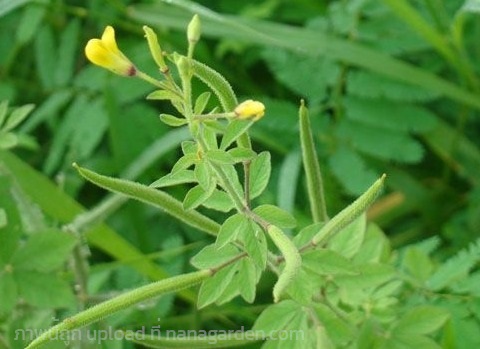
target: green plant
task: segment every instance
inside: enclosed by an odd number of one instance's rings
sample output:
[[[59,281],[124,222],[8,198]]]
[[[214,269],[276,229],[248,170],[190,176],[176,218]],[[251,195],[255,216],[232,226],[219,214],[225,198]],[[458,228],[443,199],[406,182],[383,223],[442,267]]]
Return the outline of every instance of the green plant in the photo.
[[[265,348],[328,347],[357,346],[361,348],[422,345],[437,346],[429,336],[443,326],[449,317],[448,312],[438,307],[426,306],[400,298],[406,287],[405,282],[394,265],[388,242],[381,231],[374,224],[367,224],[365,212],[382,190],[385,175],[379,179],[354,202],[328,220],[319,166],[311,166],[317,161],[306,106],[300,106],[301,142],[313,220],[292,239],[286,231],[295,227],[297,223],[292,215],[276,206],[267,204],[257,205],[254,200],[266,189],[270,172],[270,156],[266,152],[258,154],[251,148],[247,130],[264,114],[263,104],[249,100],[239,104],[230,86],[222,76],[210,68],[193,60],[192,55],[200,34],[199,18],[195,16],[188,28],[189,49],[187,57],[177,53],[165,55],[178,70],[179,85],[163,60],[163,54],[152,30],[145,28],[152,53],[165,79],[158,81],[142,72],[122,54],[119,62],[107,58],[112,55],[119,55],[112,29],[87,55],[93,62],[125,76],[138,76],[161,88],[148,97],[169,100],[182,117],[161,114],[161,120],[172,127],[187,125],[192,139],[182,142],[182,155],[169,173],[148,186],[98,174],[74,164],[80,175],[99,186],[158,207],[186,224],[216,237],[215,242],[203,248],[190,262],[200,271],[170,278],[132,290],[67,318],[34,340],[27,348],[34,348],[65,331],[70,331],[98,321],[107,316],[145,300],[200,283],[197,304],[200,309],[214,303],[221,305],[239,295],[248,303],[254,302],[257,284],[266,268],[279,276],[273,288],[273,304],[265,308],[256,321],[252,331],[242,336],[211,336],[200,338],[174,339],[125,333],[126,338],[150,347],[209,347],[205,345],[235,346],[266,339]],[[209,107],[210,92],[204,92],[193,98],[191,79],[197,77],[206,84],[217,98],[220,106]],[[187,183],[191,185],[182,202],[165,192],[164,188]],[[201,206],[226,213],[221,225],[198,210]],[[296,336],[277,337],[289,330]],[[268,246],[268,236],[280,253]],[[103,46],[116,48],[103,51]],[[239,173],[243,168],[243,181]]]

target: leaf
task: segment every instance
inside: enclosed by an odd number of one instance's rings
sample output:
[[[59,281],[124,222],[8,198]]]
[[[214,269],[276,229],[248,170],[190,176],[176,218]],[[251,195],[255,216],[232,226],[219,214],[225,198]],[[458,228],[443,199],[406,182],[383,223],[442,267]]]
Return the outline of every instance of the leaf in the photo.
[[[228,244],[221,248],[216,248],[214,244],[212,244],[205,247],[197,254],[190,261],[192,265],[198,269],[204,269],[215,268],[233,258],[239,254],[239,250],[232,245]]]
[[[2,296],[2,300],[0,303],[0,314],[2,315],[10,313],[14,308],[16,304],[17,300],[17,286],[12,274],[4,270],[0,274],[0,293]]]
[[[350,95],[366,98],[371,98],[377,100],[387,100],[413,102],[429,101],[438,98],[439,94],[430,90],[418,86],[414,86],[394,79],[367,71],[358,70],[356,71],[350,71],[347,78],[347,90]]]
[[[169,126],[176,127],[182,126],[188,123],[188,121],[187,120],[183,118],[179,118],[169,114],[160,114],[160,120],[164,123]]]
[[[7,132],[14,129],[17,126],[29,115],[34,108],[35,106],[32,104],[28,104],[14,109],[11,113],[2,129],[2,131]]]
[[[228,194],[221,190],[215,189],[212,194],[202,205],[207,208],[208,208],[222,212],[229,212],[236,207],[235,206],[232,200]]]
[[[392,102],[384,99],[367,99],[352,97],[347,97],[343,99],[346,110],[346,116],[351,120],[360,122],[373,127],[382,128],[399,132],[423,132],[430,131],[436,127],[437,116],[427,109],[422,107],[403,103]]]
[[[394,160],[406,163],[414,163],[418,162],[422,159],[424,152],[423,146],[416,140],[412,138],[407,134],[374,126],[368,126],[355,121],[345,120],[338,124],[336,131],[338,136],[345,142],[350,142],[357,150],[380,159],[389,160]]]
[[[214,303],[222,294],[231,281],[238,269],[237,263],[234,263],[225,267],[220,270],[212,277],[204,281],[200,287],[198,297],[197,306],[199,309],[203,308],[208,305]]]
[[[268,184],[270,176],[271,171],[270,156],[270,152],[262,152],[254,159],[253,159],[250,165],[250,198],[252,199],[260,195],[264,191]]]
[[[2,128],[3,124],[6,119],[8,112],[8,100],[5,100],[0,103],[0,129]]]
[[[445,310],[441,308],[427,305],[418,306],[407,312],[396,325],[393,330],[396,335],[402,334],[404,335],[429,334],[439,329],[443,326],[450,316],[450,314]]]
[[[231,165],[235,164],[235,160],[230,154],[223,150],[210,150],[205,153],[205,157],[212,162],[217,164],[224,165]]]
[[[177,171],[166,175],[153,182],[150,186],[154,188],[159,188],[178,185],[188,183],[194,183],[196,180],[193,170],[179,170]]]
[[[266,204],[262,205],[256,207],[253,211],[255,213],[262,218],[271,224],[275,225],[282,228],[292,228],[296,226],[296,220],[290,213],[279,208],[273,205]]]
[[[296,302],[292,300],[285,300],[273,305],[268,306],[260,315],[256,320],[252,330],[257,331],[264,331],[264,333],[268,333],[271,331],[276,331],[280,329],[283,329],[289,325],[289,324],[297,314],[302,313],[301,305]]]
[[[58,46],[58,60],[56,66],[55,75],[54,77],[56,86],[67,86],[73,77],[76,63],[78,55],[77,50],[80,31],[80,24],[79,20],[75,18],[75,19],[68,21],[66,26],[60,34],[60,43]]]
[[[427,281],[427,286],[432,290],[437,291],[447,287],[458,280],[465,278],[468,273],[479,260],[480,262],[480,239],[475,240],[477,241],[471,243],[468,247],[460,251],[441,265],[438,268]]]
[[[57,58],[57,52],[53,33],[50,27],[45,23],[38,31],[35,37],[34,46],[34,54],[37,71],[42,85],[45,90],[51,90],[54,85],[54,75],[56,70]]]
[[[364,159],[355,152],[345,146],[339,148],[330,156],[329,165],[334,174],[346,189],[349,194],[356,195],[360,195],[368,185],[378,178],[378,174],[374,171],[365,163]],[[351,175],[355,172],[355,176]]]
[[[146,98],[148,100],[174,100],[179,99],[179,97],[171,91],[161,89],[152,92],[147,95]]]
[[[246,225],[250,222],[243,214],[237,214],[231,216],[225,220],[221,227],[215,242],[215,247],[218,249],[223,247],[227,244],[238,239],[239,233],[246,229]]]
[[[42,20],[45,14],[46,10],[45,6],[27,6],[24,10],[15,33],[15,39],[19,46],[22,46],[28,43],[38,31],[39,26],[42,22]]]
[[[229,154],[234,158],[236,163],[241,162],[252,160],[258,155],[252,150],[252,149],[240,147],[236,147],[229,150],[228,151]]]
[[[16,147],[19,143],[18,136],[15,134],[10,132],[8,133],[4,133],[0,131],[0,149],[10,149]]]
[[[195,166],[194,173],[196,181],[198,182],[201,187],[205,190],[209,190],[212,184],[212,181],[214,181],[214,176],[207,162],[200,160]]]
[[[220,149],[226,149],[251,127],[255,121],[243,120],[232,120],[227,126],[221,141]]]
[[[211,186],[208,190],[204,190],[199,184],[189,190],[186,195],[183,201],[183,208],[187,211],[194,209],[199,206],[209,198],[213,193],[214,188],[215,190],[215,185],[211,185]]]
[[[237,281],[239,285],[240,291],[241,296],[245,299],[246,302],[251,303],[255,300],[255,295],[257,279],[257,274],[256,270],[255,265],[252,260],[247,258],[243,258],[239,263],[239,271],[237,277]]]
[[[366,228],[366,214],[364,213],[357,218],[338,233],[330,240],[328,244],[328,248],[341,254],[347,258],[352,258],[359,250],[363,242],[365,234]]]
[[[241,233],[244,244],[244,248],[254,263],[262,270],[266,269],[268,253],[268,248],[266,239],[265,235],[261,229],[257,225],[250,220],[249,223],[246,227]]]
[[[434,269],[433,263],[429,257],[424,253],[415,247],[409,247],[405,252],[403,260],[402,265],[409,273],[419,281],[423,283],[425,281],[430,277]]]
[[[71,254],[73,247],[77,244],[77,240],[73,235],[56,231],[47,231],[45,232],[39,232],[32,235],[28,238],[26,242],[16,253],[13,257],[12,262],[15,268],[19,270],[33,270],[43,272],[51,272],[61,267],[66,261]]]
[[[211,93],[209,92],[205,92],[201,94],[200,94],[196,100],[195,103],[194,110],[194,114],[198,115],[202,114],[206,107],[210,99],[211,95]]]
[[[18,286],[19,294],[27,303],[40,308],[49,308],[68,307],[75,303],[75,298],[69,283],[53,274],[48,274],[31,271],[20,271],[14,274],[15,279]]]
[[[198,158],[196,154],[192,153],[188,153],[177,160],[171,171],[172,174],[182,170],[186,170],[197,162],[198,162]]]
[[[340,274],[353,275],[357,273],[356,269],[352,262],[351,262],[340,253],[329,250],[321,249],[319,250],[315,250],[302,254],[302,266],[310,271],[309,272],[324,276],[327,275],[335,275]]]
[[[287,154],[283,161],[279,172],[279,176],[277,188],[277,202],[279,207],[289,212],[293,212],[295,204],[295,198],[297,191],[297,186],[298,180],[301,170],[301,155],[299,151],[295,150]]]

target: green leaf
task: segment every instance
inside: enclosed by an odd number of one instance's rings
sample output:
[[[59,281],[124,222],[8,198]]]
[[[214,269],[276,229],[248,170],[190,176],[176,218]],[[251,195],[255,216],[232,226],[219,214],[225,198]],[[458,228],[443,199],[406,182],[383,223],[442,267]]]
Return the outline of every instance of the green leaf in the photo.
[[[309,243],[312,239],[320,230],[323,226],[324,224],[325,223],[321,222],[319,223],[315,223],[307,226],[302,229],[299,233],[294,236],[293,240],[295,244],[298,248],[300,248]]]
[[[441,308],[427,305],[423,305],[414,308],[406,313],[396,325],[393,331],[396,334],[410,335],[419,334],[429,334],[439,329],[443,326],[450,316],[449,312]]]
[[[298,313],[303,313],[301,305],[291,300],[285,300],[280,303],[268,306],[260,315],[256,320],[252,330],[257,331],[263,331],[268,334],[271,331],[275,331],[286,328],[293,319]]]
[[[12,181],[9,177],[4,175],[0,165],[0,206],[3,213],[5,225],[0,227],[0,270],[2,270],[3,266],[10,263],[12,256],[15,252],[20,242],[20,239],[23,233],[23,224],[20,210],[21,206],[17,201],[15,196]]]
[[[418,162],[422,159],[424,152],[423,146],[415,139],[403,132],[399,132],[375,126],[371,126],[355,121],[345,120],[341,122],[336,130],[338,136],[346,142],[352,143],[355,148],[364,153],[380,159],[389,160],[394,160],[406,163],[414,163]]]
[[[265,269],[267,264],[268,250],[267,242],[265,235],[261,229],[254,222],[250,221],[246,228],[246,229],[242,231],[242,237],[244,244],[244,248],[250,257],[261,270]]]
[[[0,229],[1,229],[7,226],[8,222],[7,215],[6,211],[2,208],[0,208]]]
[[[344,228],[331,239],[328,244],[328,248],[341,254],[347,258],[352,258],[359,250],[363,242],[365,234],[366,228],[366,214],[364,213],[357,218]]]
[[[174,127],[177,127],[182,126],[188,123],[188,121],[187,120],[183,118],[179,118],[169,114],[160,114],[160,120],[167,125]]]
[[[183,208],[187,211],[194,209],[199,206],[209,198],[212,194],[214,189],[215,189],[215,185],[211,185],[211,186],[208,190],[204,190],[201,185],[197,185],[189,190],[186,195],[183,201]]]
[[[433,261],[424,253],[416,247],[409,247],[405,252],[403,260],[402,265],[410,275],[414,276],[418,281],[422,282],[426,281],[431,275],[434,269]]]
[[[4,270],[0,274],[0,293],[2,296],[2,300],[0,303],[0,314],[2,315],[7,314],[11,312],[15,306],[17,301],[17,286],[12,274]]]
[[[223,223],[221,227],[215,243],[216,248],[218,249],[223,247],[227,244],[236,240],[241,232],[245,229],[249,221],[243,214],[238,214],[238,213],[231,216]]]
[[[341,254],[331,250],[319,249],[320,250],[315,250],[302,254],[302,266],[312,272],[323,276],[326,275],[332,275],[341,274],[352,275],[357,273],[356,269],[352,262],[351,262]]]
[[[271,171],[270,156],[270,152],[262,152],[254,159],[253,159],[250,165],[250,198],[252,199],[260,195],[264,191],[268,184],[270,176]]]
[[[239,254],[239,250],[232,245],[228,244],[221,248],[216,248],[214,244],[212,244],[205,247],[196,255],[191,259],[191,264],[195,267],[199,269],[208,269],[217,267],[222,264],[233,258]]]
[[[223,150],[210,150],[205,153],[205,157],[209,160],[217,164],[224,165],[231,165],[235,164],[235,160],[230,154]]]
[[[184,141],[181,144],[182,151],[184,155],[191,154],[196,154],[198,150],[198,146],[196,142],[188,140]]]
[[[48,274],[31,271],[20,271],[14,274],[15,279],[18,286],[19,294],[29,304],[42,308],[49,308],[68,307],[75,303],[75,298],[69,283],[53,274]]]
[[[29,114],[34,108],[35,106],[32,104],[28,104],[15,109],[11,112],[11,113],[2,129],[5,133],[13,129],[21,123]]]
[[[253,125],[254,121],[244,120],[234,120],[229,123],[226,129],[222,138],[220,149],[226,149],[234,142],[243,134]]]
[[[179,97],[171,91],[161,89],[152,92],[147,95],[146,99],[149,100],[172,100],[179,99]]]
[[[16,147],[19,143],[18,136],[15,134],[10,132],[6,133],[4,133],[0,131],[0,149],[10,149]]]
[[[236,147],[229,150],[228,151],[229,154],[234,158],[236,163],[241,162],[252,160],[258,155],[252,150],[252,149],[240,147]]]
[[[205,92],[201,94],[200,94],[196,100],[195,103],[194,110],[194,114],[198,115],[202,114],[206,107],[210,99],[211,95],[211,93],[209,92]]]
[[[177,172],[183,170],[187,169],[196,163],[198,160],[197,154],[193,153],[188,153],[177,160],[171,171],[172,174]]]
[[[220,297],[231,281],[238,269],[238,264],[234,263],[225,267],[220,270],[212,277],[204,281],[201,286],[199,292],[198,296],[197,307],[200,309],[208,305],[213,303]]]
[[[22,270],[33,270],[43,272],[51,272],[61,267],[66,261],[71,254],[72,249],[76,245],[77,240],[73,235],[56,231],[48,231],[44,232],[39,232],[34,234],[29,237],[24,245],[17,251],[12,260],[15,269]]]
[[[359,71],[350,71],[347,78],[347,90],[350,95],[354,95],[359,97],[370,98],[378,100],[388,100],[414,102],[429,101],[437,98],[439,94],[430,90],[417,86],[413,86],[410,84],[367,71],[357,70]]]
[[[235,206],[232,200],[228,194],[221,190],[215,189],[212,194],[202,205],[207,208],[208,208],[222,212],[229,212],[236,207]]]
[[[347,97],[343,99],[346,110],[346,116],[351,120],[375,127],[382,128],[399,132],[423,132],[430,131],[436,126],[437,118],[432,112],[425,108],[409,104],[392,102],[384,99],[367,99],[352,97]]]
[[[296,226],[296,220],[290,213],[279,208],[273,205],[265,204],[266,205],[261,205],[255,208],[253,212],[271,224],[275,225],[282,228],[292,228]]]
[[[295,150],[287,154],[283,161],[279,172],[279,176],[277,188],[277,202],[279,207],[287,211],[292,212],[294,211],[295,203],[295,198],[297,191],[297,186],[298,180],[301,170],[301,155],[299,151]]]
[[[8,110],[8,100],[5,100],[0,103],[0,129],[2,128],[3,124],[6,119]]]
[[[153,182],[150,186],[154,188],[158,188],[178,185],[188,183],[192,183],[197,182],[193,171],[189,170],[178,170],[178,171],[166,175]]]
[[[68,23],[62,31],[60,35],[60,43],[58,47],[58,63],[57,63],[54,77],[56,86],[67,86],[73,77],[78,56],[77,50],[79,39],[80,29],[81,31],[79,20],[75,18],[67,22]]]
[[[53,30],[45,23],[40,30],[36,33],[34,45],[34,54],[37,71],[42,85],[45,90],[51,90],[54,85],[54,75],[56,70],[57,58],[57,53]]]
[[[46,11],[46,6],[27,6],[24,10],[21,18],[18,25],[15,35],[15,39],[19,46],[22,46],[28,43],[38,31],[39,26],[41,23]]]
[[[256,270],[255,265],[252,260],[247,258],[243,258],[239,263],[239,268],[237,278],[236,278],[239,285],[240,291],[241,296],[249,303],[253,303],[255,298],[255,294],[257,279],[257,274]]]
[[[195,177],[196,180],[203,189],[207,191],[211,188],[212,182],[214,178],[213,174],[207,162],[202,160],[195,165],[194,173]]]
[[[362,157],[356,152],[344,146],[341,146],[330,156],[329,165],[333,173],[345,188],[349,194],[360,195],[368,185],[374,181],[379,175],[367,165]],[[351,173],[355,173],[355,176],[352,176]]]

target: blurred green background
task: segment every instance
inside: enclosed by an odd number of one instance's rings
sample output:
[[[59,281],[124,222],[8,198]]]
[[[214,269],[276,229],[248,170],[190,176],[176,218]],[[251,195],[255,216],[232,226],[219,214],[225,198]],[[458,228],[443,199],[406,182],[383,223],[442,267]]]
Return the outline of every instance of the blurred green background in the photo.
[[[272,179],[262,201],[293,211],[301,225],[306,225],[309,211],[298,140],[297,112],[300,99],[305,99],[310,111],[327,193],[328,212],[333,215],[362,192],[382,173],[387,173],[387,191],[368,213],[385,230],[395,248],[435,236],[441,247],[437,252],[439,261],[446,258],[480,237],[480,49],[478,43],[480,32],[479,2],[474,0],[355,0],[351,1],[289,0],[147,1],[124,1],[0,0],[0,101],[8,100],[11,107],[34,103],[35,107],[26,120],[15,128],[16,142],[2,144],[30,166],[50,178],[62,192],[90,209],[105,198],[105,192],[85,183],[71,166],[73,160],[102,174],[130,177],[146,184],[169,172],[179,153],[177,147],[186,133],[173,131],[158,120],[159,113],[174,112],[167,103],[144,100],[152,87],[141,81],[116,76],[87,62],[82,51],[88,39],[100,36],[106,24],[114,26],[119,47],[140,69],[159,77],[143,36],[142,25],[147,24],[156,30],[164,50],[186,52],[185,28],[192,15],[198,13],[203,23],[203,37],[196,50],[196,59],[214,67],[230,81],[240,100],[249,98],[264,101],[267,115],[252,128],[253,148],[272,152]],[[171,249],[169,253],[149,256],[171,275],[186,271],[190,255],[209,241],[207,237],[140,203],[129,202],[110,213],[107,222],[122,238],[144,254]],[[96,242],[91,247],[92,289],[128,288],[156,273],[113,263],[107,242]],[[60,213],[53,217],[41,217],[51,226],[62,221]],[[45,190],[39,190],[40,201],[57,200]],[[158,306],[164,315],[173,304],[168,298]],[[66,205],[55,210],[68,212],[66,222],[74,212]],[[204,88],[199,82],[195,87],[199,94]],[[180,195],[186,191],[179,187],[173,194]],[[151,323],[159,313],[152,311]]]

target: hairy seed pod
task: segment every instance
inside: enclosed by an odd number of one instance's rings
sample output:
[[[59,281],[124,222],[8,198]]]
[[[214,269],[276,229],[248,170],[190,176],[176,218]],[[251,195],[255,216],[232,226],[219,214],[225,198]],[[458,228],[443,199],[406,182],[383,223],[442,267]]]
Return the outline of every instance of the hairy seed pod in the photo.
[[[285,260],[285,266],[280,274],[277,282],[274,287],[273,292],[274,302],[277,303],[285,289],[287,288],[300,268],[302,260],[298,250],[292,241],[287,237],[283,231],[276,226],[270,225],[267,231],[270,237],[282,254]]]

